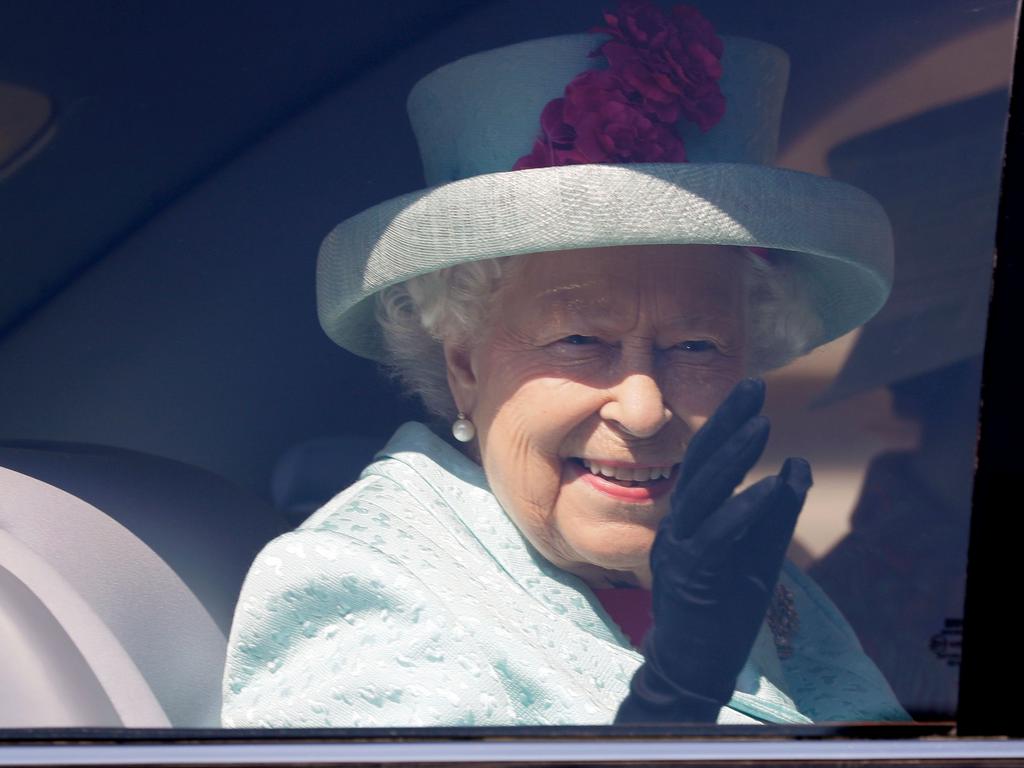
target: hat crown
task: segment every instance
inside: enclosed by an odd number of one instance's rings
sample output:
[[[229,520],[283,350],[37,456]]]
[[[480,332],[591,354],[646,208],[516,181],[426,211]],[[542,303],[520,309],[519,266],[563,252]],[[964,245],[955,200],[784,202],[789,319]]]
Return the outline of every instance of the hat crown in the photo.
[[[886,300],[892,280],[892,235],[885,213],[874,199],[855,188],[825,178],[773,167],[788,72],[787,55],[773,46],[739,38],[722,38],[720,93],[724,98],[724,115],[705,133],[689,122],[679,128],[688,162],[591,163],[512,170],[539,142],[542,113],[578,76],[604,65],[604,57],[590,57],[605,36],[593,34],[542,39],[470,56],[434,71],[415,86],[407,103],[430,187],[387,200],[342,222],[324,239],[318,264],[318,309],[321,323],[333,340],[356,354],[384,361],[389,356],[376,319],[376,293],[403,280],[470,261],[537,253],[622,245],[697,244],[776,249],[771,262],[794,281],[822,322],[821,334],[800,343],[813,347],[843,334],[872,316]],[[714,93],[713,116],[718,119],[722,104]],[[574,101],[581,110],[588,100]]]
[[[471,55],[440,68],[420,80],[411,92],[406,106],[420,149],[427,184],[431,186],[483,174],[509,171],[521,156],[528,154],[540,131],[540,115],[547,102],[562,95],[565,88],[580,72],[604,67],[604,58],[589,56],[608,36],[597,34],[578,34],[535,40]],[[771,165],[775,156],[789,67],[787,55],[778,47],[750,40],[722,36],[724,48],[720,86],[726,100],[726,112],[720,121],[706,133],[690,122],[680,121],[679,127],[690,163],[725,162]]]

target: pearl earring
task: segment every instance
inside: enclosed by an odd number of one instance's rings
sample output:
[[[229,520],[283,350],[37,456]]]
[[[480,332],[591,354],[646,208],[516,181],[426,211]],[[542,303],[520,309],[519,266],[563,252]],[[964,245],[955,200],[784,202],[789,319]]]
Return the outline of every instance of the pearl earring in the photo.
[[[465,443],[470,441],[475,437],[476,429],[473,423],[468,419],[464,413],[460,411],[457,419],[452,425],[452,433],[456,440]]]

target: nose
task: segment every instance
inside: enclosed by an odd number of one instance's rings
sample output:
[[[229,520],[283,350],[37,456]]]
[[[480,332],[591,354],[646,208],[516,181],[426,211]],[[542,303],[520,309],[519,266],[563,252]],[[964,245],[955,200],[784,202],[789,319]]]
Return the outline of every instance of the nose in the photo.
[[[672,412],[666,407],[663,397],[662,389],[655,377],[646,372],[632,372],[622,378],[610,391],[611,398],[600,408],[600,414],[603,419],[613,422],[628,435],[639,438],[648,438],[658,433],[672,418]]]

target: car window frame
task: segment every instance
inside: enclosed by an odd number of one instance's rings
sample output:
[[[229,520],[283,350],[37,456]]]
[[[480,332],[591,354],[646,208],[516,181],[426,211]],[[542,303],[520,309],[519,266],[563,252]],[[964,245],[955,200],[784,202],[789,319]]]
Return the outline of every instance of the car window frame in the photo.
[[[189,765],[452,764],[466,765],[561,764],[625,764],[639,761],[678,764],[698,762],[780,764],[795,761],[877,763],[912,761],[940,764],[961,760],[983,763],[1024,762],[1024,724],[1015,715],[1020,703],[1014,692],[1024,676],[1011,662],[1015,641],[1001,612],[1020,577],[1015,568],[1015,542],[1024,540],[1024,522],[1012,513],[1017,436],[1024,428],[1024,407],[1014,387],[1016,367],[1012,357],[1019,340],[1016,297],[1024,294],[1024,220],[1016,213],[1024,209],[1024,61],[1021,56],[1019,7],[996,242],[993,287],[986,340],[977,459],[970,532],[959,707],[956,723],[911,723],[773,727],[769,735],[760,727],[737,726],[501,728],[461,729],[260,730],[40,729],[30,731],[0,730],[0,765]]]

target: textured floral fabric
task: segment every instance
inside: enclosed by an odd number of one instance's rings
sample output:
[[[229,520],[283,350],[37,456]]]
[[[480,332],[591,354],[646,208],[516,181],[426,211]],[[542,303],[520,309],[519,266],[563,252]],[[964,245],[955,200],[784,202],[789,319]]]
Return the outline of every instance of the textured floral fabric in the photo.
[[[225,675],[223,725],[230,727],[355,727],[610,724],[641,658],[582,581],[548,563],[527,543],[491,494],[482,469],[418,423],[404,424],[357,483],[333,499],[295,531],[275,539],[258,556],[247,577],[235,615]],[[771,633],[763,627],[730,704],[720,712],[720,723],[882,720],[906,718],[880,673],[862,652],[850,628],[819,589],[790,565],[781,579],[793,594],[800,626],[791,639],[792,653],[780,660]]]

